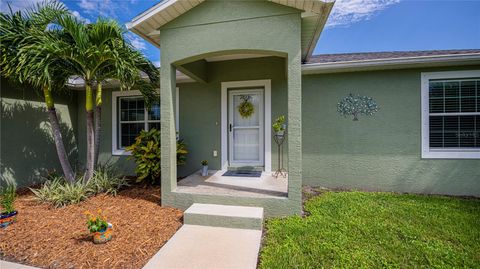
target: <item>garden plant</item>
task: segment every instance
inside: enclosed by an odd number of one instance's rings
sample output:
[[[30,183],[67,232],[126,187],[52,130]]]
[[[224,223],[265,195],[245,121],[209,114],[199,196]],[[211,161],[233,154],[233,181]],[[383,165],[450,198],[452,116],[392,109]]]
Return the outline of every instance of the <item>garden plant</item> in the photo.
[[[91,234],[92,234],[94,243],[98,244],[101,243],[106,243],[112,239],[113,231],[113,226],[107,222],[107,218],[104,215],[102,210],[99,208],[96,215],[88,211],[83,212],[87,218],[87,227]]]
[[[161,162],[161,154],[160,131],[153,128],[148,131],[142,130],[135,140],[135,143],[125,149],[133,153],[128,159],[133,159],[137,165],[135,169],[137,176],[137,183],[146,180],[150,180],[150,183],[158,183],[160,179],[161,173],[160,160]],[[186,159],[188,152],[186,145],[182,140],[177,140],[177,165],[182,165],[186,163]]]
[[[0,227],[6,227],[11,223],[15,222],[16,218],[17,212],[14,205],[16,197],[16,187],[12,184],[8,184],[7,186],[0,188]]]

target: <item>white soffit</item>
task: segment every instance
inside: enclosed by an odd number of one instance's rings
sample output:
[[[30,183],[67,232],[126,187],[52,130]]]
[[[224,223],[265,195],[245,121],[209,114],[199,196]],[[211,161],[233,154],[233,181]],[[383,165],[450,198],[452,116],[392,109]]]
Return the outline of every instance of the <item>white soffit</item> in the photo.
[[[206,0],[163,0],[157,4],[136,17],[130,22],[126,24],[127,28],[156,46],[160,48],[160,33],[159,28],[190,10]],[[334,3],[332,0],[265,0],[305,11],[302,14],[302,60],[306,62],[311,55]]]

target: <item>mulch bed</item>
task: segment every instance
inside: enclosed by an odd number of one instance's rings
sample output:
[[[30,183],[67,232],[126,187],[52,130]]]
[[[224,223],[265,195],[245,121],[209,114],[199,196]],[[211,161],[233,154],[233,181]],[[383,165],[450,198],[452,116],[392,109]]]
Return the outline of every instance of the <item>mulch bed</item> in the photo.
[[[17,222],[4,229],[0,229],[0,259],[46,268],[142,268],[147,262],[173,235],[182,225],[183,212],[177,209],[160,206],[160,187],[154,187],[145,188],[139,187],[131,187],[118,193],[116,197],[108,195],[98,195],[78,204],[60,208],[53,208],[46,204],[38,203],[31,194],[23,194],[18,197],[16,203],[16,208],[19,212]],[[108,222],[113,223],[114,233],[113,239],[105,244],[96,245],[92,241],[85,223],[87,218],[82,214],[86,210],[96,213],[97,209],[102,209],[107,217]]]

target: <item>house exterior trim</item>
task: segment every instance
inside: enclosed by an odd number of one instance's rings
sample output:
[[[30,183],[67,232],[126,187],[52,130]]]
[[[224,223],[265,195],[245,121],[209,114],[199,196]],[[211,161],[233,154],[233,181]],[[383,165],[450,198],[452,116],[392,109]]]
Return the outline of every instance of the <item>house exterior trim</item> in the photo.
[[[322,63],[302,64],[302,74],[305,75],[313,74],[336,73],[344,72],[365,71],[412,68],[443,66],[452,66],[479,64],[480,62],[480,53],[476,53],[474,54],[465,54],[445,55],[431,56],[409,57],[389,59],[364,60],[360,61],[354,61],[334,62]]]

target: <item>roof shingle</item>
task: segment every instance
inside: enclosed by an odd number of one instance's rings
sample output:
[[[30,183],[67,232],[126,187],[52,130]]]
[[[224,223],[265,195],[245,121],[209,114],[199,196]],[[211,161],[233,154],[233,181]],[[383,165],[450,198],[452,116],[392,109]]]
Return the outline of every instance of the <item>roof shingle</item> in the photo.
[[[383,60],[401,58],[417,57],[434,56],[448,55],[469,54],[480,54],[480,49],[463,49],[459,50],[440,50],[418,51],[403,51],[381,52],[352,53],[332,54],[327,54],[313,55],[310,60],[307,64],[322,63],[330,63],[347,62],[354,61],[377,60]]]

